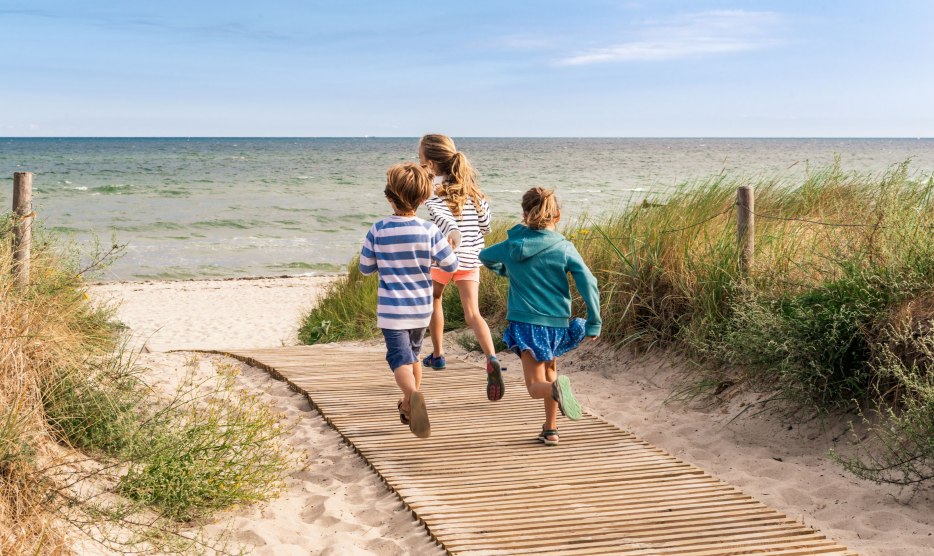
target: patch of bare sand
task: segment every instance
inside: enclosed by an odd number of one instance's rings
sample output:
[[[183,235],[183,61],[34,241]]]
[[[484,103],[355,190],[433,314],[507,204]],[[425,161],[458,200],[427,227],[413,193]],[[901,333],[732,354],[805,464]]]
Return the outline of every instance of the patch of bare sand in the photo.
[[[131,329],[131,346],[139,350],[145,343],[149,351],[138,356],[150,385],[171,393],[187,371],[186,366],[193,356],[198,359],[194,379],[196,383],[215,374],[217,362],[239,367],[238,385],[258,393],[290,422],[301,421],[291,430],[288,441],[307,456],[305,469],[296,469],[287,479],[286,490],[273,500],[225,512],[203,530],[210,539],[229,535],[231,542],[256,555],[369,555],[444,554],[399,500],[310,405],[307,399],[260,370],[224,357],[160,350],[235,347],[241,348],[274,347],[296,344],[295,335],[301,316],[312,307],[323,288],[334,278],[315,278],[99,284],[89,289],[95,299],[119,304],[116,316]]]

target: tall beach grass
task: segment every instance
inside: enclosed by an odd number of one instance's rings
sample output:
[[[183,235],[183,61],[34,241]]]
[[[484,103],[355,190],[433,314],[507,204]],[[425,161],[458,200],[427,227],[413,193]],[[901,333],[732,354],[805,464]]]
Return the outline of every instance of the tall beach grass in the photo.
[[[846,171],[838,163],[809,171],[805,180],[796,183],[779,177],[751,179],[723,174],[682,186],[666,195],[636,203],[621,212],[575,223],[564,230],[600,281],[604,341],[633,350],[668,349],[700,362],[684,390],[699,395],[737,382],[773,392],[771,398],[792,413],[861,410],[866,414],[876,443],[854,459],[844,460],[849,469],[866,477],[905,484],[923,484],[934,478],[934,378],[932,352],[934,333],[934,179],[911,172],[907,162],[873,175]],[[348,278],[334,285],[323,302],[306,317],[303,329],[314,329],[327,320],[329,335],[302,336],[304,342],[370,337],[379,333],[375,328],[375,279],[360,277],[352,264]],[[748,273],[741,272],[737,249],[736,188],[751,184],[755,190],[755,261]],[[503,323],[507,282],[486,272],[481,283],[481,311],[494,327]],[[503,240],[508,225],[500,223],[487,243]],[[581,299],[575,298],[575,313],[583,314]],[[354,308],[342,314],[334,308]]]
[[[285,424],[268,405],[235,385],[236,369],[220,367],[218,380],[205,385],[187,380],[174,395],[155,392],[147,386],[132,355],[123,346],[123,326],[114,320],[113,309],[91,302],[76,254],[41,232],[34,238],[30,285],[17,288],[12,277],[11,218],[0,219],[0,554],[70,554],[76,540],[83,538],[118,552],[184,553],[225,549],[224,539],[205,539],[184,524],[192,519],[208,517],[218,510],[275,496],[298,456],[281,439]]]

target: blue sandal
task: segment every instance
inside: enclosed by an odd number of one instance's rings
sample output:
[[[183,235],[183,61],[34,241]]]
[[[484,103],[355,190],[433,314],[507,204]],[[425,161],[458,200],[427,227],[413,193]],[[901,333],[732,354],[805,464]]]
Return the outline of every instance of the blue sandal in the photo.
[[[547,446],[557,446],[559,443],[559,438],[557,429],[545,429],[543,424],[543,428],[537,438]],[[548,437],[553,437],[553,439],[549,439]]]
[[[429,367],[435,370],[441,370],[445,369],[446,365],[445,357],[443,355],[438,357],[433,356],[433,354],[431,354],[422,360],[422,362],[425,367]]]

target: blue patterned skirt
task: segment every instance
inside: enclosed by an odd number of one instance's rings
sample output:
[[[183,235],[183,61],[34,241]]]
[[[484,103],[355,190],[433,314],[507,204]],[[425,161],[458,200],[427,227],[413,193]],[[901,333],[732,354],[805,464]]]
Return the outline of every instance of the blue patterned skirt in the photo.
[[[521,351],[530,351],[537,362],[550,361],[576,348],[585,337],[585,320],[581,318],[575,318],[570,321],[567,328],[552,327],[509,321],[503,333],[503,339],[508,348],[521,357]]]

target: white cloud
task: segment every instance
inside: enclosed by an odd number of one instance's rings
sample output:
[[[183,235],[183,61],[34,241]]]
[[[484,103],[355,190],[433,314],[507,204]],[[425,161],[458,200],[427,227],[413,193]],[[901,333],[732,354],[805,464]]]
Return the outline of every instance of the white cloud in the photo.
[[[581,65],[608,62],[641,61],[652,61],[695,58],[711,55],[754,50],[776,45],[780,42],[773,35],[782,20],[775,12],[733,11],[711,11],[685,15],[667,22],[650,21],[642,24],[640,36],[637,40],[582,51],[558,60],[560,65]]]

